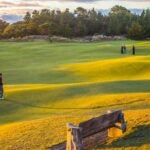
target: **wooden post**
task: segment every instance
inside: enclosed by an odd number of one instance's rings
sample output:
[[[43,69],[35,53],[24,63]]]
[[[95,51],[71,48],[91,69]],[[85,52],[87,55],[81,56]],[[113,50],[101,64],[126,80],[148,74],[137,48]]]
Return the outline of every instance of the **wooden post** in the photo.
[[[74,124],[69,123],[68,125],[67,123],[67,143],[66,150],[83,150],[83,144],[82,139],[81,128],[73,125]]]

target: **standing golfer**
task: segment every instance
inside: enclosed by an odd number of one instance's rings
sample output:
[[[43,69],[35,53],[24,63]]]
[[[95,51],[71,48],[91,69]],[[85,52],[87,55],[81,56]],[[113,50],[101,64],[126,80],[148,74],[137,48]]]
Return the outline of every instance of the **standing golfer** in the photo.
[[[132,50],[132,54],[135,55],[135,46],[133,44]]]
[[[121,54],[125,53],[124,52],[124,48],[125,47],[121,46]]]
[[[2,73],[0,73],[0,100],[3,100],[4,99],[3,90],[3,84],[2,77]]]

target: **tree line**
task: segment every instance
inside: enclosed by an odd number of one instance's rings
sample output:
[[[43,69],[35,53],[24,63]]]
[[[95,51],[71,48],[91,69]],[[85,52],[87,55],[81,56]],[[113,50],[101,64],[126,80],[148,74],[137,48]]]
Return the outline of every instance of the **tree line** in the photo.
[[[123,35],[128,37],[132,39],[141,39],[150,37],[150,9],[144,10],[140,15],[134,14],[124,7],[116,5],[116,6],[112,7],[108,15],[104,15],[100,12],[97,12],[95,9],[87,10],[81,7],[76,8],[75,12],[70,12],[68,8],[64,11],[44,9],[40,11],[36,10],[35,9],[32,13],[28,12],[24,15],[24,20],[16,23],[10,24],[4,21],[0,20],[0,38],[22,37],[32,35],[45,35],[54,36],[52,35],[67,37],[71,38],[74,37],[79,37],[97,34],[109,35],[113,36],[114,35]]]

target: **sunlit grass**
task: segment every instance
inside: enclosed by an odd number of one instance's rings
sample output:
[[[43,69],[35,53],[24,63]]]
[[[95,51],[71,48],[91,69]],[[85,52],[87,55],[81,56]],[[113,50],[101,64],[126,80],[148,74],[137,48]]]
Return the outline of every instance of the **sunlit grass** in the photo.
[[[134,44],[134,43],[126,45],[130,47],[134,45],[134,46],[139,47],[146,47],[150,46],[150,42],[148,41],[144,41],[146,42],[138,42]]]
[[[49,84],[22,84],[18,85],[5,85],[4,88],[6,94],[7,92],[7,94],[12,92],[23,91],[27,91],[41,89],[45,89],[49,88],[50,89],[54,89],[58,87],[62,87],[65,85],[61,84],[63,85]]]
[[[96,61],[89,62],[83,63],[72,64],[62,67],[62,69],[69,71],[80,78],[83,78],[88,80],[97,81],[107,81],[126,80],[140,80],[149,79],[150,77],[150,73],[149,69],[150,63],[150,56],[136,56],[134,57],[130,57],[113,59]]]

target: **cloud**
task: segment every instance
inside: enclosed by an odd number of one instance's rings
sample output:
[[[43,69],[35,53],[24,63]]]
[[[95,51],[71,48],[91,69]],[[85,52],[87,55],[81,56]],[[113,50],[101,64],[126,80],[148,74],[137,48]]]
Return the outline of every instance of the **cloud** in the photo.
[[[38,3],[30,3],[22,2],[18,4],[15,6],[20,7],[41,7],[43,6]]]
[[[0,0],[0,16],[4,14],[25,14],[25,12],[30,11],[30,12],[34,10],[35,9],[39,10],[44,8],[51,9],[59,9],[63,10],[67,8],[68,8],[72,11],[76,8],[80,6],[85,8],[88,9],[95,8],[96,10],[103,9],[109,9],[115,5],[120,5],[126,7],[130,9],[134,8],[143,9],[150,8],[150,0]]]
[[[14,3],[10,2],[7,2],[4,1],[0,2],[0,7],[3,7],[14,6]]]
[[[10,2],[10,0],[4,0],[2,1],[0,0],[1,1],[0,3],[0,7],[41,7],[49,3],[53,3],[55,2],[62,3],[62,1],[65,6],[65,4],[67,5],[68,3],[72,3],[72,2],[77,4],[80,5],[80,3],[100,3],[98,2],[105,3],[111,3],[115,2],[113,3],[118,2],[118,3],[122,2],[120,3],[127,2],[139,2],[141,3],[146,2],[150,2],[150,0],[15,0]]]
[[[105,1],[103,0],[44,0],[46,3],[46,1],[49,2],[55,1],[62,2],[83,2],[92,3],[92,2]],[[150,2],[150,0],[104,0],[107,1],[113,1],[122,2],[120,1],[124,2],[122,1],[135,2]],[[28,1],[43,1],[41,0],[25,0]]]
[[[14,2],[11,2],[3,1],[1,2],[0,3],[0,7],[37,7],[42,6],[37,2],[28,2],[22,1],[18,3]]]

